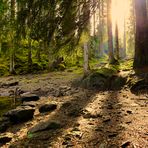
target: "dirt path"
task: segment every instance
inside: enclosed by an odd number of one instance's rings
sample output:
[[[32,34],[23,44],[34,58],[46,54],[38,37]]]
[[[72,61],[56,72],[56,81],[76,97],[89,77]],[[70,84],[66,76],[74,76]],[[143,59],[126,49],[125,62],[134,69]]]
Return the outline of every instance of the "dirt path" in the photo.
[[[66,148],[70,147],[79,148],[117,148],[121,147],[124,148],[128,147],[133,148],[148,148],[148,97],[144,95],[137,96],[131,93],[128,89],[124,89],[119,91],[111,91],[101,92],[91,91],[80,88],[72,88],[70,85],[71,81],[78,76],[78,74],[66,73],[55,73],[50,74],[31,76],[18,77],[14,78],[20,82],[19,87],[26,91],[36,92],[44,96],[38,101],[38,105],[36,109],[35,115],[33,120],[23,124],[15,125],[8,130],[6,134],[10,135],[13,137],[10,143],[2,147],[21,148],[27,147],[34,148],[46,148],[50,147],[55,148]],[[61,126],[61,128],[52,130],[47,130],[32,134],[26,132],[30,129],[44,121],[46,124],[50,121],[54,121],[58,122]],[[38,108],[41,104],[52,103],[50,102],[57,104],[58,108],[54,111],[50,113],[41,114],[38,112]],[[59,91],[64,90],[66,89],[66,94],[56,96]]]

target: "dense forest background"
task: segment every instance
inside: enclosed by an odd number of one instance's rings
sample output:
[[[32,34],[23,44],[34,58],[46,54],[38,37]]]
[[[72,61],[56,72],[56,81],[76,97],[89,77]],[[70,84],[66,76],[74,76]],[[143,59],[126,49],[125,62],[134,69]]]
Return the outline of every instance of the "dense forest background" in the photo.
[[[148,46],[148,0],[0,0],[0,147],[5,148],[21,148],[25,147],[34,148],[45,148],[49,147],[56,148],[69,148],[67,147],[79,148],[148,148]]]
[[[63,1],[53,0],[46,1],[40,0],[1,0],[0,3],[0,58],[0,75],[19,74],[34,73],[42,71],[64,70],[67,67],[75,67],[73,66],[83,67],[83,63],[85,63],[84,72],[87,72],[89,68],[93,68],[94,64],[104,61],[108,61],[113,64],[124,59],[131,59],[135,56],[135,67],[148,64],[146,55],[148,27],[147,22],[147,0],[128,0],[122,1],[112,0],[61,0]],[[130,60],[130,64],[132,67],[132,63]],[[138,57],[140,53],[142,56]],[[136,46],[136,52],[134,51]]]

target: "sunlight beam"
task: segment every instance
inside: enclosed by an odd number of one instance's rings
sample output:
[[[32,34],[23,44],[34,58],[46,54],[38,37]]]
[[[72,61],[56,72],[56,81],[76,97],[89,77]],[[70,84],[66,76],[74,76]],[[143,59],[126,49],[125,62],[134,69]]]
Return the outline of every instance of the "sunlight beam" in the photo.
[[[128,0],[112,0],[112,18],[113,30],[115,30],[115,24],[117,23],[120,34],[120,36],[123,35],[124,31],[124,21],[126,21],[130,13],[129,11],[130,9],[130,1]]]

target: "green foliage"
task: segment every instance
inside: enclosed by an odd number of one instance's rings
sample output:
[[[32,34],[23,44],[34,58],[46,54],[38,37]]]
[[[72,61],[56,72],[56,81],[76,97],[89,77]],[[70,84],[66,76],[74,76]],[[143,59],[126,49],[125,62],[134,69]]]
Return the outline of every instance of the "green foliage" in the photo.
[[[3,64],[0,64],[0,76],[8,75],[9,74],[9,70],[7,66]]]
[[[128,59],[130,60],[121,61],[120,68],[122,70],[131,70],[133,67],[133,59]]]
[[[126,84],[127,80],[127,78],[126,77],[122,77],[117,75],[118,71],[116,69],[112,68],[100,68],[99,70],[95,70],[90,73],[86,76],[82,77],[84,78],[78,81],[75,81],[74,84],[75,85],[81,86],[88,89],[106,90],[116,90],[120,89]]]
[[[111,77],[113,75],[117,74],[117,70],[114,68],[101,68],[97,70],[98,73],[104,75],[106,77]]]

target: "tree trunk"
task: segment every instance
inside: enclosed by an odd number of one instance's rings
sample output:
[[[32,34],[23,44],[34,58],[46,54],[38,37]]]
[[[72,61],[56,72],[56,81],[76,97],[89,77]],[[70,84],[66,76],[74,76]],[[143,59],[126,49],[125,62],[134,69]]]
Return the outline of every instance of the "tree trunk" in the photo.
[[[31,42],[32,42],[30,38],[29,41],[27,42],[29,42],[28,55],[28,70],[29,72],[32,68],[32,46]]]
[[[108,46],[109,50],[108,48],[109,52],[108,50],[109,54],[109,62],[110,64],[114,64],[115,62],[114,54],[113,49],[113,41],[112,30],[112,26],[111,11],[111,0],[108,0],[107,7],[107,22],[108,36]]]
[[[96,34],[96,12],[94,10],[93,15],[93,36],[97,35]],[[95,6],[95,0],[93,0],[93,6]]]
[[[41,42],[39,42],[39,48],[37,48],[36,57],[39,62],[41,62],[41,51],[43,47],[43,43]]]
[[[12,53],[10,55],[10,71],[9,69],[10,73],[11,74],[15,74],[15,61],[14,63],[15,55],[13,50]]]
[[[124,46],[123,44],[123,51],[124,49],[123,54],[123,58],[127,57],[126,56],[126,19],[124,17],[124,33],[123,42]]]
[[[103,55],[103,32],[104,28],[103,27],[104,23],[103,20],[104,6],[103,7],[104,4],[102,0],[100,0],[99,3],[99,56],[102,57]]]
[[[136,30],[135,45],[135,49],[134,66],[133,64],[135,70],[136,69],[143,69],[145,72],[146,68],[148,72],[148,19],[147,15],[146,0],[135,0],[135,4],[136,20]]]
[[[15,18],[15,10],[16,0],[11,0],[11,20],[13,21]]]
[[[89,54],[88,47],[88,43],[84,43],[84,48],[83,46],[84,54],[84,75],[87,75],[88,74],[90,69],[89,64]]]
[[[15,74],[15,53],[14,44],[13,29],[11,31],[13,32],[10,32],[11,40],[9,44],[10,44],[9,49],[10,47],[10,69],[9,70],[10,74]],[[13,25],[13,21],[15,20],[15,9],[16,1],[15,0],[11,0],[11,24],[12,28],[14,24]]]
[[[115,32],[115,51],[116,59],[118,60],[120,58],[119,55],[119,39],[118,26],[117,22],[116,21]]]

